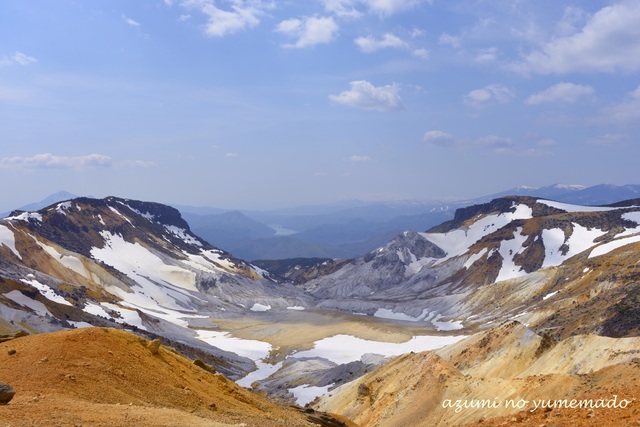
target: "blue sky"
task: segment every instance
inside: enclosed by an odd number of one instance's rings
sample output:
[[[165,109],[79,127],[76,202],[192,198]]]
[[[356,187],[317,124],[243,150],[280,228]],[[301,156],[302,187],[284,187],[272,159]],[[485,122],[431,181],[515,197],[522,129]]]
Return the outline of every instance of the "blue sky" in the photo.
[[[230,208],[263,209],[355,199],[374,200],[469,198],[521,185],[578,184],[638,184],[640,92],[640,2],[636,1],[414,0],[310,0],[306,1],[216,0],[93,0],[89,1],[3,0],[0,6],[0,212],[40,199],[60,190],[103,197],[109,195],[173,203]]]

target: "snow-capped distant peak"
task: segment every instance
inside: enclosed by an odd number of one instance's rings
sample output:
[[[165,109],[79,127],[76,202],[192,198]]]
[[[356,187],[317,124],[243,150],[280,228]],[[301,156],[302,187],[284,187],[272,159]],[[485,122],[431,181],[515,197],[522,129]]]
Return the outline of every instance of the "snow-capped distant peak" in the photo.
[[[577,190],[577,191],[586,189],[588,187],[583,185],[577,184],[557,184],[553,187],[560,189],[571,190]]]

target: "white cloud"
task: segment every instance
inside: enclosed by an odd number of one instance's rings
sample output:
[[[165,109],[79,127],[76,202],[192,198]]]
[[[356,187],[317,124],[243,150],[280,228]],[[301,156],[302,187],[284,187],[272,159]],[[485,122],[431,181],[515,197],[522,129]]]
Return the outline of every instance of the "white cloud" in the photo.
[[[603,134],[605,135],[598,136],[593,138],[588,141],[591,144],[607,146],[622,146],[626,144],[629,140],[628,136],[621,134]]]
[[[401,11],[408,10],[426,1],[422,0],[361,0],[361,3],[365,4],[368,9],[373,12],[382,15],[391,15]]]
[[[131,26],[138,27],[140,26],[140,23],[130,18],[123,14],[121,18],[125,21],[124,22]]]
[[[369,156],[363,155],[355,155],[351,156],[350,160],[354,162],[367,162],[372,160]]]
[[[425,133],[423,138],[423,142],[428,145],[447,146],[453,146],[455,143],[453,136],[445,132],[438,130],[430,131]]]
[[[448,133],[438,130],[426,132],[423,138],[423,142],[429,146],[438,146],[455,148],[461,150],[478,150],[491,152],[495,154],[506,155],[511,155],[523,157],[533,157],[546,155],[549,152],[538,148],[526,148],[517,146],[511,138],[495,135],[488,135],[474,139],[470,139],[456,138]],[[537,144],[539,147],[552,146],[555,142],[548,140]]]
[[[0,159],[0,168],[33,169],[64,169],[83,170],[96,168],[109,167],[112,165],[111,157],[101,154],[91,154],[83,156],[77,156],[73,157],[65,156],[57,156],[47,152],[42,154],[37,154],[31,157],[7,157]]]
[[[640,121],[640,84],[636,89],[629,93],[626,100],[604,107],[601,111],[595,121],[607,123],[637,125]]]
[[[326,11],[335,15],[340,18],[355,19],[362,17],[362,12],[358,11],[354,5],[358,2],[354,0],[323,0],[323,4]]]
[[[285,20],[279,23],[275,30],[288,36],[297,39],[295,43],[291,44],[285,44],[284,47],[303,48],[313,46],[319,44],[324,44],[332,42],[337,36],[338,30],[338,26],[335,22],[332,17],[305,17],[304,20],[296,19],[291,19]]]
[[[513,69],[525,73],[554,74],[564,74],[574,72],[631,72],[640,70],[640,24],[640,2],[633,0],[619,2],[603,8],[593,15],[580,31],[568,36],[554,38],[546,43],[543,47],[528,54],[519,62],[511,65]]]
[[[322,0],[325,10],[342,18],[358,18],[362,16],[363,12],[359,10],[357,6],[361,6],[369,12],[383,16],[388,16],[393,14],[411,9],[419,4],[428,3],[432,1],[424,0]]]
[[[501,104],[509,102],[515,95],[511,90],[502,85],[492,84],[481,89],[477,89],[470,92],[464,97],[464,103],[470,106],[479,107],[496,102]]]
[[[393,34],[389,33],[386,33],[381,40],[376,40],[373,36],[369,35],[365,37],[359,37],[354,40],[355,43],[361,51],[367,53],[371,53],[376,51],[380,49],[392,47],[393,48],[405,48],[408,46],[406,42],[401,39]]]
[[[367,81],[350,81],[351,89],[343,92],[337,95],[330,95],[329,98],[336,103],[367,110],[384,111],[391,111],[405,109],[398,94],[399,90],[399,85],[395,84],[376,87]]]
[[[147,169],[157,167],[157,163],[153,161],[137,160],[126,160],[121,162],[120,162],[116,165],[120,167],[134,168],[138,168]]]
[[[439,37],[439,40],[438,44],[443,45],[448,45],[456,49],[460,47],[461,45],[460,37],[458,37],[445,33],[444,33]]]
[[[17,51],[9,57],[0,57],[0,67],[4,66],[15,65],[20,65],[25,66],[33,64],[38,62],[36,58],[27,55],[21,52]]]
[[[230,4],[230,10],[224,10],[219,8],[214,0],[183,0],[181,3],[184,7],[197,9],[208,17],[208,21],[204,28],[205,34],[212,37],[221,37],[238,32],[247,28],[252,28],[256,26],[260,23],[259,17],[274,7],[273,2],[257,0],[231,0],[226,2]]]
[[[475,62],[484,63],[494,62],[497,58],[498,51],[496,47],[489,47],[491,48],[480,49],[474,60]]]
[[[578,31],[580,27],[584,26],[589,17],[587,13],[579,7],[571,6],[566,6],[564,10],[563,17],[561,21],[556,26],[558,36],[566,37],[574,34]]]
[[[228,158],[235,158],[239,156],[239,154],[234,152],[229,152],[225,154],[225,157]]]
[[[593,95],[595,92],[591,86],[579,85],[571,83],[566,83],[562,82],[552,86],[541,92],[532,95],[524,101],[529,105],[533,105],[548,102],[575,103],[580,97]]]
[[[429,52],[427,49],[421,48],[420,48],[413,50],[412,53],[415,56],[419,58],[426,59],[429,57]]]
[[[489,135],[477,139],[474,144],[481,147],[487,147],[498,150],[503,150],[513,148],[514,144],[511,138],[503,137],[495,135]]]

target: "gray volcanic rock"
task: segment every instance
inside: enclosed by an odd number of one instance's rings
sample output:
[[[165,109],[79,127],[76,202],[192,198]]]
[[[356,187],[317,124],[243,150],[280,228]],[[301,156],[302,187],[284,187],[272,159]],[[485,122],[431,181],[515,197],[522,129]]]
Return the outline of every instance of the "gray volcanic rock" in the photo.
[[[11,401],[15,394],[16,393],[14,389],[9,385],[4,383],[0,383],[0,404],[7,404]]]

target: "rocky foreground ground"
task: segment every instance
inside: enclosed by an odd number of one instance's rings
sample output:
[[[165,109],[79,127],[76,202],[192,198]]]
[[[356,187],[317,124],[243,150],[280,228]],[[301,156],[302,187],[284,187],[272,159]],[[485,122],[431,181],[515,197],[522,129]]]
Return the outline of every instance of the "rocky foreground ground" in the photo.
[[[0,381],[11,385],[16,391],[15,397],[6,405],[0,405],[0,418],[2,426],[146,426],[205,426],[209,427],[246,426],[310,426],[317,425],[296,409],[279,407],[266,399],[237,385],[220,374],[210,372],[172,349],[162,346],[155,348],[148,340],[124,331],[105,328],[88,328],[22,337],[0,343]]]

